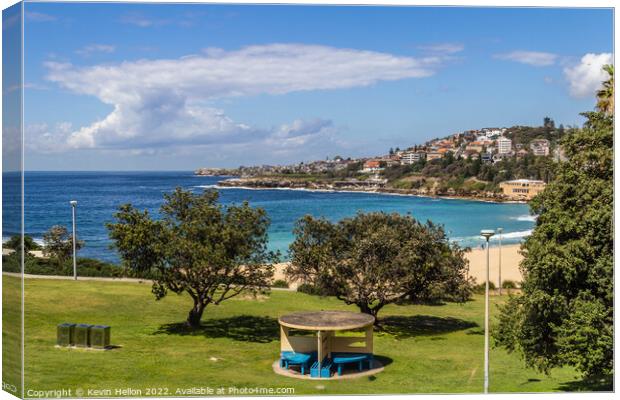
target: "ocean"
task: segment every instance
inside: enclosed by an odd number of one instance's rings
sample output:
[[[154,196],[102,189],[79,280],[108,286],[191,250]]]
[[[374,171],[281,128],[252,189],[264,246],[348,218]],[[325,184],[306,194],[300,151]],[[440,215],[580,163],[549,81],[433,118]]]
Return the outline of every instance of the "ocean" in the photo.
[[[270,218],[269,245],[272,250],[280,250],[286,258],[287,248],[293,239],[292,230],[295,221],[306,214],[325,217],[333,221],[354,215],[359,211],[380,211],[410,214],[419,220],[431,220],[435,223],[443,224],[449,237],[463,246],[480,246],[483,240],[477,235],[481,229],[504,228],[503,243],[517,243],[530,234],[536,219],[529,214],[529,207],[525,204],[483,202],[455,199],[443,199],[384,194],[293,190],[258,190],[234,188],[221,188],[220,199],[223,204],[237,203],[247,200],[252,206],[265,208]],[[164,194],[180,187],[197,192],[212,188],[225,177],[194,176],[192,172],[30,172],[25,172],[25,233],[40,241],[45,231],[57,223],[71,228],[71,211],[70,200],[77,200],[77,225],[78,237],[86,242],[78,256],[95,258],[111,262],[118,262],[118,257],[111,245],[105,224],[113,221],[113,215],[120,205],[130,203],[140,209],[147,209],[157,215]],[[19,183],[15,176],[4,174],[3,209],[3,241],[19,231],[18,204],[14,195]]]

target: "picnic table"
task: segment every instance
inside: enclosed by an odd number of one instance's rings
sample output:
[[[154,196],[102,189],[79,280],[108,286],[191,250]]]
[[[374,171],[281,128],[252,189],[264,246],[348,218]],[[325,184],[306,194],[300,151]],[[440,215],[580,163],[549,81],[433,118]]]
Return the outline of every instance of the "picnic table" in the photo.
[[[302,376],[309,365],[313,377],[329,378],[332,365],[337,367],[338,375],[342,375],[343,365],[355,363],[360,371],[364,368],[364,362],[368,362],[368,369],[372,368],[373,354],[373,326],[376,319],[371,315],[346,311],[312,311],[310,312],[298,312],[286,315],[279,318],[281,337],[281,364],[287,367],[292,364],[297,364],[301,366]],[[316,332],[316,336],[300,335],[291,335],[292,330],[311,331]],[[355,336],[349,335],[339,337],[336,332],[357,331],[363,334]]]

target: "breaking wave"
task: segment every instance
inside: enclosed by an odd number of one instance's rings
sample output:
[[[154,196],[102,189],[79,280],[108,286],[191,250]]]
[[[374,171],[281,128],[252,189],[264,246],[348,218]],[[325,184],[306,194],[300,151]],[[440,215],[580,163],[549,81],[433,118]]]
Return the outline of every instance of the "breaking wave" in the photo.
[[[514,217],[510,217],[510,219],[520,221],[535,222],[538,216],[536,215],[524,214],[526,215],[522,215]]]

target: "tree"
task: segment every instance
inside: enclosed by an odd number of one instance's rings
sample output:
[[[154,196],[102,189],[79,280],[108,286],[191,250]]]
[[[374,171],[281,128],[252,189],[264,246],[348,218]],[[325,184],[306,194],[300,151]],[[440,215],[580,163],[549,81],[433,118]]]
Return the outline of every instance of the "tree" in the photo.
[[[510,299],[500,310],[499,328],[494,335],[499,345],[522,354],[528,366],[547,371],[556,366],[572,365],[588,379],[603,377],[613,372],[613,127],[613,116],[599,112],[584,114],[588,119],[582,130],[568,132],[561,143],[568,159],[556,165],[553,178],[542,193],[531,202],[532,211],[538,215],[536,227],[522,247],[524,258],[520,266],[524,277],[522,288],[524,295]]]
[[[21,248],[21,235],[14,235],[3,245],[7,248],[12,249],[19,253]],[[36,243],[32,237],[24,234],[24,248],[26,253],[34,250],[38,250],[42,247]]]
[[[442,159],[442,164],[443,168],[444,168],[453,164],[455,160],[454,155],[452,152],[453,151],[448,151]]]
[[[73,250],[73,236],[69,234],[67,228],[61,225],[54,225],[43,236],[44,247],[43,248],[43,254],[48,257],[55,258],[59,264],[64,264],[64,262],[72,256]],[[76,242],[76,251],[79,251],[84,245],[84,241],[78,239]]]
[[[614,65],[605,65],[603,68],[608,75],[608,79],[602,83],[602,88],[597,91],[597,104],[596,106],[597,110],[607,115],[613,115],[614,111]]]
[[[297,221],[294,233],[296,237],[290,248],[291,262],[285,273],[292,279],[298,279],[331,293],[347,304],[355,304],[362,312],[376,316],[384,306],[402,299],[421,300],[435,300],[439,299],[464,300],[469,297],[469,282],[466,277],[468,266],[462,249],[448,240],[442,227],[430,223],[422,224],[410,216],[381,213],[359,213],[354,217],[344,219],[335,224],[325,219],[306,216]]]
[[[278,254],[267,250],[267,229],[270,221],[263,209],[250,207],[247,202],[237,205],[222,206],[218,201],[219,195],[215,190],[197,194],[177,188],[173,193],[164,195],[164,204],[160,207],[161,219],[153,219],[146,210],[141,212],[129,204],[123,205],[115,215],[117,222],[108,224],[109,233],[114,245],[127,267],[137,272],[152,271],[155,275],[152,290],[157,300],[162,299],[170,291],[178,294],[187,293],[194,301],[187,318],[186,325],[192,328],[198,327],[205,308],[210,304],[216,305],[241,293],[265,293],[268,289],[273,273],[272,263],[277,262]]]
[[[549,117],[545,117],[543,120],[543,127],[546,133],[547,133],[555,129],[555,124],[553,120]]]

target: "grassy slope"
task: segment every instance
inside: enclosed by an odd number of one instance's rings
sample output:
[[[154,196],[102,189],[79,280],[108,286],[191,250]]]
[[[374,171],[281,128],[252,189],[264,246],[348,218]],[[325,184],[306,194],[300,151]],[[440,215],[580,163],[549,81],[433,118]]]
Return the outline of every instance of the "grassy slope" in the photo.
[[[206,310],[202,332],[190,335],[179,333],[175,324],[183,321],[189,308],[188,298],[172,295],[157,303],[152,296],[149,284],[39,280],[27,280],[26,285],[26,389],[88,388],[147,387],[169,387],[171,396],[177,387],[209,386],[214,387],[294,387],[296,393],[403,393],[480,392],[482,388],[483,358],[483,302],[480,296],[465,305],[425,306],[387,306],[381,315],[388,319],[387,332],[375,333],[375,354],[393,360],[382,374],[352,381],[302,381],[275,375],[270,368],[279,351],[277,316],[293,311],[327,309],[353,309],[334,299],[315,297],[292,292],[274,291],[268,299],[234,299]],[[491,353],[491,390],[495,392],[561,390],[577,375],[570,369],[555,370],[549,377],[526,369],[517,357],[495,348]],[[112,342],[121,348],[105,352],[55,348],[55,325],[67,321],[112,325]],[[5,286],[18,286],[18,279],[4,276]]]
[[[2,352],[2,361],[3,363],[2,376],[3,383],[7,383],[6,390],[16,395],[21,393],[21,306],[21,283],[20,279],[3,276],[3,283],[2,302],[3,306],[2,321],[3,325],[2,340],[3,345]]]

